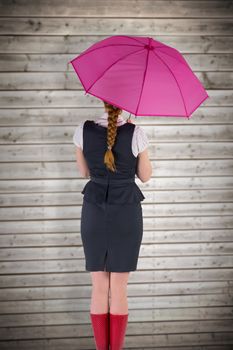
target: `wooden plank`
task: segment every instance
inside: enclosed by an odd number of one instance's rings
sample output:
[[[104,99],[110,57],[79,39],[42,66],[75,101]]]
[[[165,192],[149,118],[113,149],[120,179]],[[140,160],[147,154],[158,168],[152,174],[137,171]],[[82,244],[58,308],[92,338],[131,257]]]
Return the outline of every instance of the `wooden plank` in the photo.
[[[233,325],[233,320],[194,320],[190,321],[178,321],[174,322],[164,321],[162,322],[156,321],[156,328],[155,325],[155,321],[142,323],[136,322],[128,322],[127,331],[127,335],[158,334],[164,334],[165,330],[169,330],[169,334],[184,333],[196,333],[201,331],[204,332],[230,332]],[[43,339],[45,335],[47,338],[65,338],[70,337],[74,338],[83,334],[87,337],[93,336],[92,330],[89,324],[81,324],[75,325],[67,325],[41,326],[14,327],[0,328],[0,336],[1,340],[12,340],[17,339],[21,340],[25,339]],[[220,347],[215,350],[221,349]],[[207,349],[212,349],[212,347]]]
[[[191,333],[189,334],[170,335],[166,334],[161,335],[131,336],[126,335],[124,343],[125,345],[125,349],[149,349],[149,346],[156,350],[160,349],[167,350],[174,349],[174,345],[179,347],[175,349],[180,349],[180,345],[185,350],[191,349],[202,350],[217,349],[231,350],[232,346],[232,334],[228,333],[218,333],[214,334],[214,340],[213,335],[210,331],[210,333],[196,334]],[[91,338],[76,336],[76,338],[33,340],[11,341],[1,342],[1,349],[5,350],[9,350],[9,345],[11,350],[39,350],[43,349],[56,350],[63,350],[64,348],[68,350],[77,350],[77,345],[79,350],[93,349],[95,345],[93,337]],[[157,347],[156,343],[163,347]]]
[[[199,282],[228,281],[232,280],[232,268],[224,268],[219,268],[184,269],[154,270],[143,270],[131,271],[128,284],[138,284],[148,283],[146,284],[154,283],[177,282]],[[1,275],[0,284],[1,288],[31,287],[35,288],[37,287],[56,286],[91,285],[90,271],[82,272],[76,272],[64,273],[60,272],[56,273],[44,273],[38,273],[34,274],[26,273],[19,274]],[[222,293],[226,293],[225,289]]]
[[[0,100],[1,108],[33,108],[46,108],[50,107],[63,108],[83,107],[103,105],[101,101],[94,97],[90,95],[84,96],[84,91],[68,90],[54,90],[44,90],[40,91],[14,91],[14,95],[11,91],[0,91]],[[226,90],[207,90],[209,98],[202,103],[203,106],[232,106],[233,96],[233,90]],[[87,97],[91,98],[89,104]],[[184,116],[182,119],[187,120]]]
[[[197,346],[199,345],[189,346],[191,347],[187,346],[182,347],[182,350],[232,350],[232,344],[228,345],[227,344],[223,345],[220,344],[216,346],[214,345],[205,345]],[[171,350],[171,347],[161,347],[153,346],[153,348],[151,347],[143,347],[143,349],[150,350]],[[172,346],[172,350],[180,350],[181,348],[181,347]],[[130,350],[138,350],[138,348],[132,347],[130,347]]]
[[[175,227],[178,230],[199,230],[214,229],[212,230],[221,229],[233,229],[233,220],[232,216],[225,215],[219,216],[175,216],[165,216],[163,217],[157,216],[155,211],[153,217],[145,215],[144,206],[143,209],[144,223],[143,221],[144,230],[174,230]],[[42,233],[80,232],[80,219],[61,219],[59,215],[54,213],[53,220],[44,218],[41,220],[26,220],[22,217],[19,221],[11,219],[10,221],[1,221],[0,232],[2,234],[34,233]]]
[[[93,35],[87,30],[88,35],[81,35],[81,33],[74,35],[57,36],[51,35],[32,36],[28,35],[24,36],[16,35],[8,35],[0,36],[0,53],[9,53],[13,54],[18,53],[25,53],[30,54],[34,53],[39,54],[59,54],[70,53],[72,59],[80,53],[95,43],[111,35],[109,28],[105,32],[106,35],[96,35],[96,31]],[[182,28],[180,33],[181,35],[177,35],[174,33],[168,35],[163,33],[160,34],[156,32],[153,36],[158,40],[170,46],[174,47],[182,53],[228,53],[232,53],[233,36],[229,35],[229,28],[228,26],[225,32],[228,35],[209,35],[206,33],[192,35],[186,35],[186,39],[185,41],[183,35],[187,28]],[[136,35],[135,30],[135,23],[132,19],[132,35]],[[143,36],[146,36],[146,32],[143,25]],[[168,26],[167,20],[165,20],[164,25]],[[206,26],[206,20],[202,26]],[[151,21],[148,21],[148,25],[150,25]],[[151,34],[151,29],[149,29],[149,33]],[[115,36],[115,29],[113,34]],[[194,22],[197,23],[196,19]],[[99,20],[98,18],[96,24]]]
[[[148,189],[148,183],[142,183],[137,177],[135,181],[145,194],[150,197],[148,191],[150,190],[153,195],[154,191],[158,191],[158,196],[160,195],[160,191],[174,191],[173,196],[176,195],[175,191],[195,190],[199,190],[199,198],[201,198],[202,194],[209,190],[218,192],[228,190],[230,194],[233,186],[233,178],[230,176],[219,176],[211,177],[211,175],[204,177],[174,177],[170,176],[162,177],[156,176],[156,172],[150,179],[150,189]],[[76,176],[74,179],[55,179],[29,179],[25,180],[21,179],[7,180],[0,180],[0,190],[1,194],[9,193],[7,194],[32,193],[37,194],[35,193],[58,192],[75,192],[77,196],[89,179],[79,177],[78,170]]]
[[[206,256],[233,255],[233,242],[199,243],[178,243],[168,244],[164,243],[158,244],[154,243],[150,244],[145,244],[142,242],[140,250],[140,257],[155,257],[174,256],[172,257],[181,256]],[[79,259],[84,258],[83,246],[59,246],[57,247],[44,247],[36,248],[38,247],[22,248],[8,248],[0,249],[0,260],[3,261],[34,260],[49,259]]]
[[[96,2],[92,0],[87,1],[83,0],[78,0],[78,7],[77,5],[77,1],[73,0],[69,1],[69,6],[65,6],[61,0],[50,0],[49,2],[45,0],[40,0],[39,4],[28,1],[26,7],[24,1],[20,0],[15,3],[1,2],[0,5],[1,16],[12,16],[16,17],[25,16],[36,17],[40,16],[47,17],[59,17],[63,18],[70,17],[95,17],[99,16],[103,18],[106,16],[111,18],[120,17],[124,14],[125,17],[138,17],[140,8],[140,17],[151,18],[152,12],[155,18],[164,17],[172,18],[187,17],[196,18],[207,17],[231,17],[232,3],[231,1],[202,1],[176,1],[176,3],[170,2],[168,7],[167,1],[151,0],[132,0],[128,2],[121,0],[118,1],[118,6],[114,3],[110,3],[106,0],[98,0],[98,6],[95,6]],[[38,19],[31,22],[31,26],[37,23]]]
[[[149,297],[156,296],[159,300],[161,296],[167,296],[168,300],[173,294],[184,295],[208,295],[209,299],[215,295],[221,294],[220,295],[228,294],[230,298],[232,298],[233,286],[229,281],[214,281],[192,282],[187,281],[183,282],[165,282],[158,283],[155,279],[153,283],[133,284],[128,284],[127,289],[128,297],[138,297],[145,296]],[[76,298],[76,300],[78,307],[78,312],[83,311],[83,315],[86,316],[86,310],[82,303],[79,307],[79,300],[82,298],[86,298],[88,303],[91,296],[92,288],[90,281],[88,285],[54,286],[37,287],[23,288],[15,288],[3,289],[0,291],[1,301],[13,301],[34,300],[59,299],[68,300]],[[221,312],[221,304],[216,306],[220,312],[224,313],[224,308],[228,310],[227,315],[230,310],[231,305],[226,304]],[[204,316],[205,312],[203,309],[194,311],[203,314]],[[43,313],[50,312],[43,305]],[[148,310],[152,308],[154,304],[150,303]],[[7,325],[10,326],[17,326],[17,323]],[[26,318],[31,316],[25,312],[25,313]],[[0,327],[4,326],[0,320]],[[172,309],[176,309],[176,305],[174,305]],[[225,300],[228,297],[225,295]],[[189,309],[189,307],[185,308],[183,309]],[[146,305],[144,307],[146,310]]]
[[[13,235],[9,234],[5,235],[0,235],[0,248],[15,247],[33,247],[56,246],[65,246],[78,245],[82,244],[81,237],[79,233],[57,233],[59,234],[53,233],[55,234],[25,234]],[[228,230],[225,234],[227,235]]]
[[[25,126],[41,126],[45,127],[54,126],[73,126],[73,132],[75,128],[79,123],[89,119],[94,120],[101,116],[104,111],[103,107],[93,107],[89,106],[88,108],[71,108],[67,107],[55,108],[34,108],[0,109],[0,126],[12,127]],[[183,118],[165,117],[167,118],[136,117],[132,115],[132,121],[137,125],[145,126],[148,125],[152,127],[159,125],[192,125],[198,124],[203,125],[207,124],[211,126],[215,124],[233,124],[233,115],[231,106],[213,106],[209,107],[205,106],[200,106],[188,120]],[[129,113],[124,113],[121,114],[125,120],[128,117]]]
[[[177,308],[207,307],[232,306],[232,294],[206,294],[204,295],[183,295],[175,296],[171,295],[155,296],[145,296],[141,297],[129,296],[128,300],[129,310],[146,310],[152,307],[157,310],[158,309],[170,308],[175,306]],[[46,299],[47,295],[41,300],[23,300],[1,301],[1,314],[10,315],[32,313],[39,313],[61,312],[84,311],[88,312],[90,308],[90,304],[88,298],[80,298],[78,294],[76,298],[72,298],[54,299]]]
[[[214,345],[205,345],[197,346],[199,345],[189,346],[191,347],[187,346],[182,347],[182,350],[232,350],[232,344],[228,345],[227,344],[223,345],[220,344],[216,346]],[[161,347],[153,346],[153,348],[151,347],[143,347],[143,349],[150,350],[171,350],[171,347]],[[172,350],[179,350],[181,349],[180,347],[172,346]],[[138,350],[138,348],[132,347],[130,347],[130,350]]]
[[[230,203],[224,207],[225,203],[228,202],[232,202],[233,198],[233,189],[225,190],[220,188],[215,190],[194,190],[196,189],[179,190],[173,191],[172,196],[170,190],[158,190],[154,193],[143,189],[146,198],[143,202],[143,204],[156,202],[156,204],[180,204],[187,202],[195,203],[200,205],[204,202],[213,203],[212,210],[216,204],[216,210],[223,207],[226,209],[225,215],[230,208],[232,204]],[[78,192],[44,193],[23,193],[25,194],[17,193],[1,194],[1,206],[7,206],[9,211],[12,212],[12,207],[33,206],[44,205],[48,206],[61,205],[78,205],[82,204],[84,194],[80,193],[82,186]]]
[[[0,34],[3,35],[52,35],[56,36],[67,35],[84,35],[88,32],[88,35],[116,35],[124,35],[135,36],[146,36],[146,33],[150,33],[150,36],[165,35],[226,35],[232,32],[232,22],[231,18],[198,18],[198,20],[190,18],[156,18],[156,14],[153,14],[153,19],[156,19],[156,26],[151,26],[151,20],[146,20],[143,18],[135,18],[131,21],[124,17],[118,18],[104,18],[102,15],[98,18],[68,18],[65,22],[63,18],[55,18],[37,17],[36,19],[26,18],[0,18]]]
[[[155,154],[157,159],[199,159],[206,158],[211,159],[219,158],[217,159],[231,158],[233,151],[233,145],[232,141],[220,141],[216,142],[210,141],[206,142],[204,141],[192,141],[193,134],[192,133],[190,143],[184,141],[176,142],[162,141],[161,138],[163,136],[161,132],[160,140],[154,143],[148,127],[144,129],[148,136],[149,142],[148,152],[151,159]],[[28,142],[29,135],[24,135],[21,131],[19,138],[26,137],[27,139],[27,145],[21,143],[23,142],[14,135],[13,137],[16,141],[14,145],[11,144],[1,145],[0,161],[3,162],[27,162],[35,160],[35,153],[37,154],[36,161],[67,161],[74,160],[75,151],[74,150],[75,145],[67,145],[61,142],[61,144],[44,144],[45,140],[42,139],[37,141],[44,143],[34,145]],[[223,132],[218,126],[218,131],[212,136],[216,137],[229,139],[231,127],[226,125],[225,129],[230,131]],[[187,137],[187,131],[181,136]],[[8,143],[7,138],[3,142]],[[2,130],[5,135],[8,135]]]
[[[162,321],[169,321],[200,320],[215,320],[219,319],[232,320],[232,308],[227,306],[222,306],[216,307],[207,308],[209,307],[197,308],[181,308],[155,309],[151,308],[147,310],[131,310],[129,317],[129,322],[135,321],[133,322]],[[41,313],[20,314],[8,315],[0,315],[0,327],[20,327],[27,326],[50,325],[81,324],[89,322],[89,314],[85,311],[71,312]]]
[[[233,260],[231,255],[219,255],[214,258],[211,256],[187,256],[183,257],[177,256],[174,260],[174,257],[139,257],[137,269],[140,270],[152,270],[175,269],[190,269],[213,268],[233,268]],[[43,260],[39,260],[24,261],[13,261],[0,262],[0,274],[5,275],[11,274],[42,273],[56,273],[85,272],[85,259],[68,259],[62,260],[56,259],[58,260]]]
[[[184,231],[175,230],[157,231],[159,230],[152,231],[148,231],[144,230],[143,235],[143,244],[154,243],[181,243],[183,242],[190,243],[204,242],[209,244],[212,242],[232,242],[233,240],[232,230],[222,230],[219,229],[215,230],[196,230]],[[18,247],[43,247],[54,246],[52,247],[61,246],[80,245],[82,244],[80,232],[76,233],[55,233],[49,234],[45,233],[41,234],[40,233],[26,234],[0,234],[0,244],[1,248]]]
[[[155,160],[151,159],[152,169],[153,173],[158,177],[168,176],[169,177],[173,176],[182,177],[218,176],[232,176],[233,160],[231,159],[220,159],[176,160]],[[10,163],[2,163],[1,168],[0,179],[4,180],[23,179],[35,179],[41,180],[42,178],[47,179],[64,178],[68,179],[77,178],[79,174],[75,162],[55,162],[57,163],[49,162],[36,162],[28,162],[22,163],[18,162]]]
[[[233,124],[212,125],[210,129],[209,124],[203,125],[186,125],[181,126],[179,125],[161,125],[153,128],[149,125],[144,126],[143,128],[148,138],[149,142],[157,141],[154,144],[157,150],[157,144],[162,143],[172,143],[170,147],[174,148],[174,143],[176,143],[176,147],[180,147],[179,142],[184,142],[188,143],[188,148],[192,142],[199,143],[202,148],[207,147],[206,142],[229,142],[228,144],[224,143],[225,148],[230,147],[231,151],[232,144]],[[72,139],[75,131],[75,127],[63,126],[51,126],[53,127],[41,126],[13,126],[9,127],[0,127],[0,137],[2,145],[7,144],[36,144],[37,149],[42,153],[41,157],[44,161],[43,154],[43,148],[38,148],[38,144],[53,144],[61,153],[65,153],[66,149],[63,152],[62,145],[68,143],[73,145],[68,150],[72,155],[72,159],[74,158],[75,146]],[[153,148],[150,150],[152,159],[157,158],[156,150]],[[186,159],[186,152],[185,145],[181,144]],[[178,159],[173,156],[172,158],[166,157],[165,159]],[[169,149],[169,144],[165,146]],[[213,149],[217,151],[217,148]],[[60,161],[61,159],[55,159]]]
[[[196,345],[192,346],[192,344],[189,348],[189,346],[182,346],[182,350],[232,350],[232,345],[222,345],[220,344],[216,346],[214,345],[202,345],[200,346]],[[171,350],[171,347],[158,347],[153,346],[153,348],[151,347],[143,347],[143,349],[150,350],[155,350],[153,349],[160,350]],[[180,347],[176,347],[172,346],[172,350],[180,350]],[[130,350],[138,350],[138,348],[133,347],[132,349],[130,346]]]
[[[2,53],[0,56],[0,72],[46,72],[73,72],[73,68],[68,62],[73,58],[73,54],[37,54],[6,54]],[[231,53],[203,54],[201,53],[197,54],[187,53],[189,54],[184,53],[183,56],[184,58],[192,68],[192,70],[197,71],[208,71],[209,74],[211,70],[213,73],[228,71],[233,71],[233,56]],[[77,51],[77,55],[79,54]]]
[[[10,72],[6,73],[0,73],[0,91],[3,90],[21,91],[28,90],[78,90],[82,89],[82,85],[79,79],[77,79],[77,75],[73,72],[24,72]],[[233,72],[197,72],[193,71],[196,76],[199,80],[205,87],[205,89],[233,89]]]
[[[222,203],[214,203],[210,202],[204,203],[155,203],[156,204],[150,203],[143,203],[143,215],[150,217],[155,211],[156,206],[156,213],[153,217],[164,217],[168,216],[173,217],[200,217],[209,216],[209,220],[211,221],[214,215],[221,217],[221,215],[228,216],[232,216],[233,203],[224,202]],[[66,219],[81,218],[81,207],[74,205],[54,205],[48,206],[46,202],[43,200],[43,196],[40,196],[39,202],[34,206],[30,206],[28,207],[25,205],[21,207],[1,208],[0,220],[4,221],[9,220],[15,221],[24,220],[43,220]],[[233,224],[233,217],[232,222]]]

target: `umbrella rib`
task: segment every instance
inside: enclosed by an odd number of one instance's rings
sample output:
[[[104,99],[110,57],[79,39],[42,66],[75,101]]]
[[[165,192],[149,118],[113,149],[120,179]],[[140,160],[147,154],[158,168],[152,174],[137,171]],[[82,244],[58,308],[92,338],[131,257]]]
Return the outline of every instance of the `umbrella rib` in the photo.
[[[183,103],[186,115],[188,115],[185,103],[181,89],[179,84],[172,70],[171,69],[161,57],[153,51],[154,55],[156,55],[162,62],[167,68],[171,73],[178,87]]]
[[[125,56],[120,58],[116,61],[113,63],[103,71],[100,77],[98,77],[86,91],[86,93],[90,90],[95,83],[104,75],[107,71],[108,70],[117,63],[122,60],[133,54],[141,51],[144,50],[144,46],[143,48],[134,52],[130,52],[130,53],[125,55]]]
[[[190,69],[189,65],[187,63],[185,64],[186,63],[181,61],[175,57],[171,55],[166,52],[161,51],[161,53],[162,53],[174,59],[179,62],[179,63],[184,65],[184,66],[189,68]],[[162,50],[164,47],[161,46]]]
[[[117,37],[125,37],[129,38],[138,42],[142,45],[144,46],[145,44],[142,43],[134,37],[129,36],[125,35],[117,35]],[[143,36],[142,38],[144,38]]]
[[[145,78],[148,66],[149,52],[152,50],[148,50],[147,53],[147,58],[146,65],[143,77],[143,81],[141,90],[140,95],[138,102],[137,109],[136,107],[135,115],[137,115],[137,113],[141,99],[143,88],[144,88]]]
[[[77,58],[76,56],[73,60],[69,61],[69,63],[73,63],[71,62],[82,57],[88,54],[93,52],[93,51],[104,48],[111,46],[128,46],[139,47],[143,47],[139,45],[127,44],[107,44],[109,45],[105,45],[100,47],[92,48],[94,49],[81,53]]]

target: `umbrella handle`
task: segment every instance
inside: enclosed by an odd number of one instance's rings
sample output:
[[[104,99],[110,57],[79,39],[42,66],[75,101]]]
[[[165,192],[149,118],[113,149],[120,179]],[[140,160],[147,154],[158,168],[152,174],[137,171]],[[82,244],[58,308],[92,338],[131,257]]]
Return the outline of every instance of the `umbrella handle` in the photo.
[[[131,118],[130,120],[131,112],[127,119],[128,124],[129,123],[132,123]]]

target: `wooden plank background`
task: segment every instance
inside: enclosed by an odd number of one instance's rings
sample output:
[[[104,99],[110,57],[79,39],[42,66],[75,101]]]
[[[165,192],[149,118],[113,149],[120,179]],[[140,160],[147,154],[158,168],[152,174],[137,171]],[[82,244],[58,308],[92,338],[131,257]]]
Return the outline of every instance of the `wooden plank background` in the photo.
[[[6,1],[0,0],[0,159],[1,163],[0,182],[1,201],[0,252],[0,348],[22,350],[85,350],[95,349],[89,317],[91,286],[90,273],[85,271],[83,250],[80,235],[80,212],[82,200],[81,191],[87,180],[80,177],[75,163],[75,147],[71,141],[75,127],[84,119],[95,119],[103,110],[103,104],[90,95],[84,96],[84,91],[68,61],[95,42],[111,35],[121,34],[150,36],[180,50],[206,89],[210,96],[189,120],[184,118],[136,117],[135,123],[143,126],[150,141],[149,152],[153,167],[153,176],[148,183],[137,182],[146,198],[143,202],[144,232],[137,272],[131,272],[128,286],[129,320],[125,342],[125,349],[199,350],[203,349],[220,350],[233,349],[233,215],[233,145],[232,141],[233,121],[232,111],[233,59],[232,1],[101,0],[77,1],[46,0],[30,1],[22,0]]]

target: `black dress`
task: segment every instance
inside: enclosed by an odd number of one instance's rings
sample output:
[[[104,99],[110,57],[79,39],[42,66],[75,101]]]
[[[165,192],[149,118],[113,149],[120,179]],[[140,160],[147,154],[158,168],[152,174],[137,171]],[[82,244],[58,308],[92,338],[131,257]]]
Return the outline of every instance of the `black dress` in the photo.
[[[83,200],[81,212],[81,236],[84,250],[85,260],[85,267],[87,271],[127,272],[136,270],[141,242],[143,234],[143,219],[141,203],[145,198],[143,194],[135,182],[135,175],[138,158],[133,155],[131,147],[135,124],[131,123],[126,123],[117,127],[117,135],[112,150],[114,154],[115,163],[117,170],[113,172],[107,169],[104,163],[104,155],[107,149],[107,128],[97,124],[91,120],[86,120],[83,126],[83,153],[87,163],[90,173],[90,179],[85,185],[82,191],[83,196]]]

